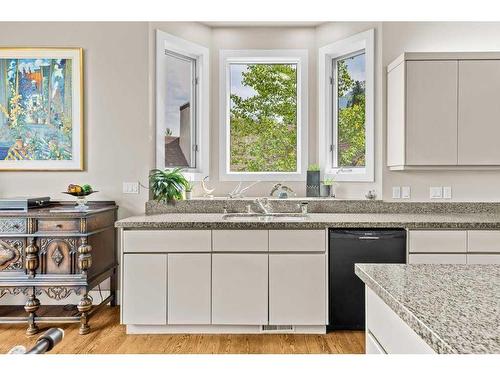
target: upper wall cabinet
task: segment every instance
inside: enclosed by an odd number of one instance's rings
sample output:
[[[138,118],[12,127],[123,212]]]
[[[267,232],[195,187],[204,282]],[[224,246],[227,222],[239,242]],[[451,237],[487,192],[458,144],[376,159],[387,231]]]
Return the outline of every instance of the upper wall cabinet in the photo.
[[[500,166],[500,150],[495,143],[500,135],[500,107],[495,102],[495,95],[500,89],[500,53],[405,53],[388,66],[387,85],[387,164],[391,170],[418,169],[433,169],[472,168],[480,166]]]

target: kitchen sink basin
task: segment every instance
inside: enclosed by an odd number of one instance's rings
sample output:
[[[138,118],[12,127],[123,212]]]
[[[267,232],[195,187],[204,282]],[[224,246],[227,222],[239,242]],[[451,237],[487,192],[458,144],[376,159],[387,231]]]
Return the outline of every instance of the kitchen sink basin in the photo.
[[[309,215],[300,213],[271,213],[267,214],[261,213],[229,213],[223,215],[223,219],[229,221],[239,221],[243,222],[248,221],[283,221],[298,222],[305,221],[309,219]]]

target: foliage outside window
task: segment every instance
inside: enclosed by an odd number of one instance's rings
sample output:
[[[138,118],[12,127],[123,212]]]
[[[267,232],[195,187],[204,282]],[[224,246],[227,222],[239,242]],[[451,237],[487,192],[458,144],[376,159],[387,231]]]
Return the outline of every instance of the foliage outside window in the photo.
[[[229,123],[229,172],[296,172],[298,168],[297,163],[298,138],[297,115],[297,64],[271,63],[233,63],[229,65],[230,72]]]
[[[364,168],[366,164],[366,143],[365,120],[365,53],[361,52],[351,56],[333,60],[334,67],[337,78],[334,88],[336,91],[336,115],[334,118],[336,131],[336,153],[333,154],[334,162],[334,166],[341,168]]]

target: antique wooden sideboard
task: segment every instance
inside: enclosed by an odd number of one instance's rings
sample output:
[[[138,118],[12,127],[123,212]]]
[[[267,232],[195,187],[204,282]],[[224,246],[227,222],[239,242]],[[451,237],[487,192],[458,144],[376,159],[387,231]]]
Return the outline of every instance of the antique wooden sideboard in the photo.
[[[12,213],[0,212],[0,323],[28,323],[27,334],[32,335],[39,331],[38,322],[75,322],[80,324],[79,332],[83,335],[90,331],[89,317],[105,304],[116,304],[117,266],[116,242],[114,225],[118,208],[114,202],[89,202],[90,209],[84,212],[73,211],[74,202],[52,202],[49,207],[32,209],[25,213]],[[60,313],[66,309],[57,308],[50,310],[48,306],[43,306],[47,313],[42,314],[39,310],[41,305],[39,298],[42,293],[52,300],[62,301],[73,293],[79,296],[79,302],[71,315]],[[106,279],[110,279],[110,294],[97,305],[93,304],[92,298],[89,292]],[[2,297],[8,295],[25,297],[24,312],[21,306],[2,306]],[[55,316],[48,311],[59,311]]]

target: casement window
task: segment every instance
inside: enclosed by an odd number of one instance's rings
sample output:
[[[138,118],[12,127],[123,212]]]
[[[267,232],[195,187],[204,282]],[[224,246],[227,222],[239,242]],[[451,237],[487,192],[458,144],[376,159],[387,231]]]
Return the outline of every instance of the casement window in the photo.
[[[320,163],[322,170],[323,178],[333,177],[336,181],[374,181],[374,30],[369,30],[321,48],[319,52],[319,102],[320,106],[319,121],[319,135]]]
[[[220,161],[219,171],[221,180],[266,180],[270,181],[295,180],[305,180],[307,165],[307,50],[221,50],[220,55]]]
[[[192,180],[199,180],[209,173],[209,62],[209,55],[208,48],[201,46],[158,30],[157,29],[156,53],[156,166],[161,169],[181,167]]]

